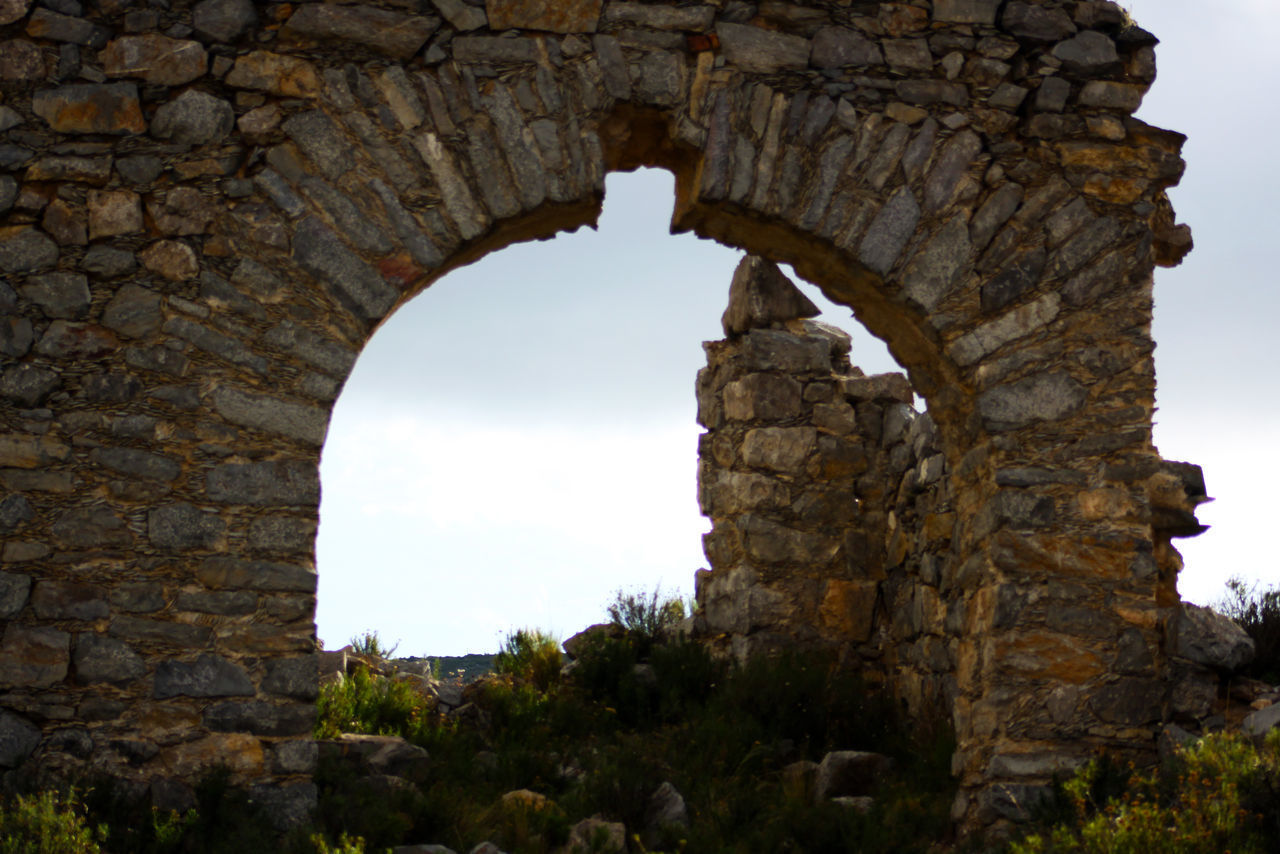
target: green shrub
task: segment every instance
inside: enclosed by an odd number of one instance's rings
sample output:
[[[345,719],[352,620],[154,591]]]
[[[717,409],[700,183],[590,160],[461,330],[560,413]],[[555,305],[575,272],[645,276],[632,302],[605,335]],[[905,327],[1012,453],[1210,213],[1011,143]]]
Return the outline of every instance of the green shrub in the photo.
[[[0,806],[0,850],[9,854],[101,854],[100,844],[107,838],[107,829],[103,826],[92,828],[88,825],[82,804],[77,804],[74,791],[64,798],[54,791],[46,791],[30,796],[16,796],[11,803]]]
[[[332,738],[343,732],[401,736],[416,743],[426,736],[425,732],[434,722],[434,702],[409,682],[370,674],[367,668],[359,667],[352,676],[321,685],[317,703],[316,738]]]
[[[686,615],[685,602],[677,596],[666,596],[658,586],[649,594],[616,590],[614,601],[607,606],[607,613],[611,622],[639,640],[643,655],[660,639],[664,632],[676,626]]]
[[[1259,591],[1256,584],[1249,584],[1239,577],[1232,577],[1226,583],[1227,593],[1223,600],[1215,604],[1215,609],[1237,623],[1255,641],[1256,655],[1244,671],[1248,675],[1274,683],[1280,680],[1280,586]]]
[[[367,631],[361,634],[352,637],[349,642],[355,653],[364,656],[373,657],[389,661],[399,647],[399,642],[389,647],[384,646],[377,631]]]
[[[1212,734],[1176,750],[1174,757],[1161,768],[1132,773],[1122,793],[1100,800],[1097,796],[1099,777],[1104,773],[1098,761],[1089,763],[1061,786],[1061,793],[1073,811],[1071,817],[1010,845],[1011,854],[1145,854],[1152,851],[1215,854],[1226,851],[1249,854],[1278,850],[1277,817],[1280,813],[1280,733],[1271,732],[1262,751],[1237,733]]]
[[[518,630],[508,635],[494,660],[495,673],[509,675],[519,680],[531,683],[540,691],[546,691],[558,680],[563,661],[563,657],[558,639],[540,630],[527,628]]]

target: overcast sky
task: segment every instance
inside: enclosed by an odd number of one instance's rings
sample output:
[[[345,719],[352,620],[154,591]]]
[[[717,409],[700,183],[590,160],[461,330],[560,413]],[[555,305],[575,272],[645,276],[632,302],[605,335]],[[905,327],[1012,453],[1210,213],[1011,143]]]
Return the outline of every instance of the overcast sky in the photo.
[[[689,597],[694,570],[706,565],[699,537],[709,526],[697,510],[694,375],[704,363],[701,341],[717,338],[730,278],[742,253],[690,236],[668,234],[674,183],[665,171],[610,175],[600,228],[506,249],[447,276],[392,317],[366,347],[336,407],[322,461],[318,632],[330,649],[372,628],[406,655],[493,651],[512,628],[535,625],[564,637],[601,618],[614,590],[663,588]],[[1280,62],[1269,44],[1274,15],[1263,0],[1223,0],[1210,8],[1190,0],[1135,0],[1130,6],[1140,23],[1160,37],[1160,77],[1139,114],[1146,122],[1188,133],[1186,177],[1171,194],[1180,220],[1192,224],[1197,247],[1180,268],[1156,273],[1157,443],[1165,457],[1202,464],[1213,502],[1199,512],[1212,529],[1199,539],[1179,541],[1188,566],[1178,584],[1185,598],[1205,604],[1218,598],[1229,575],[1280,584],[1280,569],[1267,547],[1269,486],[1280,474],[1275,448],[1280,412],[1274,371],[1280,368],[1280,336],[1274,328],[1280,301],[1271,273],[1272,210],[1280,185],[1275,149]],[[854,361],[870,373],[897,369],[883,348],[848,313],[803,285],[832,321],[855,333]]]

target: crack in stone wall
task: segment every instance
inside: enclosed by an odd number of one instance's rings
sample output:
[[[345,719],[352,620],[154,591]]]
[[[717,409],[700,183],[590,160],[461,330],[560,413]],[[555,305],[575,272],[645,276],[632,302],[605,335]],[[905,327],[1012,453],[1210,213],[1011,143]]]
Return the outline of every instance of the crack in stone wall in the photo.
[[[661,165],[677,175],[674,225],[792,266],[884,339],[927,404],[937,434],[908,471],[938,477],[938,505],[911,508],[902,481],[858,497],[902,534],[866,548],[885,551],[881,588],[891,633],[901,610],[915,613],[886,663],[953,697],[962,793],[955,814],[970,827],[1007,819],[1057,765],[1101,747],[1148,754],[1168,694],[1163,629],[1177,603],[1174,537],[1194,532],[1193,500],[1153,448],[1152,267],[1177,263],[1191,246],[1163,191],[1181,177],[1180,136],[1131,118],[1155,75],[1154,40],[1107,0],[663,3],[394,0],[363,4],[259,4],[243,0],[77,3],[0,0],[0,765],[54,774],[93,766],[168,797],[217,760],[292,817],[313,798],[314,535],[319,492],[317,462],[332,405],[358,352],[382,319],[450,270],[506,245],[595,222],[609,170]],[[1152,661],[1122,674],[1111,647],[1136,631]],[[948,656],[906,637],[936,637],[938,610],[920,597],[936,571]],[[814,570],[813,606],[857,600]],[[950,524],[947,558],[926,570],[923,558]],[[1081,698],[1067,713],[1053,697],[1066,684]],[[906,452],[876,445],[888,473]],[[1075,601],[1092,616],[1076,619],[1056,601]]]

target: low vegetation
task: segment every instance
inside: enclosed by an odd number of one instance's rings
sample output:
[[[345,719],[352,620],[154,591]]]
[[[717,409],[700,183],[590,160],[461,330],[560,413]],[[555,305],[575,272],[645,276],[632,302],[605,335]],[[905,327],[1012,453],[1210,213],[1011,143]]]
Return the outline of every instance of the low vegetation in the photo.
[[[484,839],[513,854],[565,851],[571,826],[589,816],[626,824],[630,852],[883,852],[1002,851],[1008,854],[1119,854],[1160,852],[1253,854],[1280,850],[1280,732],[1260,744],[1224,732],[1191,742],[1154,770],[1119,767],[1102,757],[1060,783],[1017,837],[989,849],[974,839],[956,848],[947,816],[956,786],[948,771],[953,739],[943,723],[906,722],[899,708],[840,669],[830,655],[790,653],[731,666],[677,636],[685,605],[669,596],[620,594],[607,610],[614,628],[588,636],[567,668],[556,639],[531,628],[512,632],[495,658],[495,673],[467,686],[462,709],[446,716],[416,682],[371,674],[366,668],[322,687],[316,733],[325,739],[346,732],[399,735],[429,752],[430,772],[404,786],[373,786],[343,763],[323,759],[316,775],[321,801],[315,824],[279,839],[268,817],[219,771],[196,787],[197,807],[184,813],[161,813],[101,782],[63,793],[47,791],[0,800],[0,851],[24,854],[215,854],[278,850],[283,854],[372,854],[404,843],[437,842],[463,853]],[[816,799],[787,767],[801,759],[818,760],[831,749],[873,750],[893,757],[893,771],[877,788],[870,812]],[[1255,591],[1233,579],[1223,609],[1259,642],[1261,674],[1275,673],[1280,633],[1280,591]],[[665,782],[684,795],[689,824],[646,829],[648,799]],[[364,637],[366,648],[387,651],[373,631]],[[605,851],[603,836],[574,851]]]

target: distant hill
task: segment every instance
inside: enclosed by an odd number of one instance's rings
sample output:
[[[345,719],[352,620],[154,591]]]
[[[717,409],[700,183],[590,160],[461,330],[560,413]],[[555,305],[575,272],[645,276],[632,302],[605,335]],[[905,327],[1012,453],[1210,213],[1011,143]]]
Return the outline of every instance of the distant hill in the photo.
[[[484,654],[477,653],[460,656],[440,656],[410,657],[394,660],[406,670],[416,670],[420,668],[434,668],[434,663],[439,662],[439,671],[441,678],[447,680],[459,676],[463,682],[469,682],[493,670],[493,663],[496,653]]]

